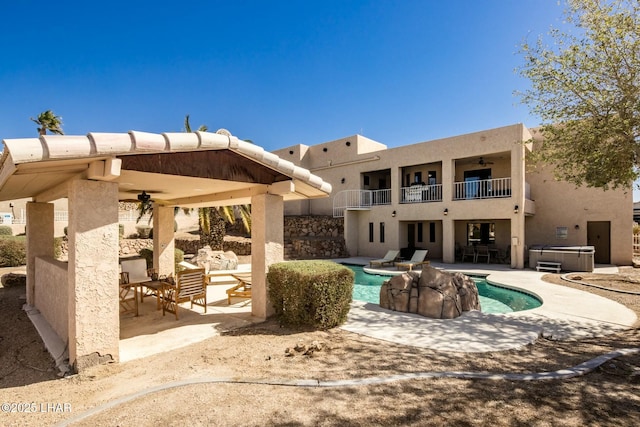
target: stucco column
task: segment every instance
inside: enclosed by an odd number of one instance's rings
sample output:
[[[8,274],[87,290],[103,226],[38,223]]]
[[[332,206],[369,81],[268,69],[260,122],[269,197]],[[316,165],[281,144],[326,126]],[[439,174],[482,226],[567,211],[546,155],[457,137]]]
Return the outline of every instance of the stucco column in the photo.
[[[442,243],[443,263],[455,263],[455,220],[444,217],[442,221]]]
[[[27,305],[36,306],[35,282],[35,259],[38,257],[54,257],[54,205],[50,203],[42,203],[28,202],[26,206],[26,249],[27,261],[26,289]]]
[[[174,211],[173,207],[169,207],[159,206],[154,204],[153,215],[153,267],[157,269],[159,275],[169,276],[174,274],[175,270],[175,265],[174,250],[175,246],[174,233]]]
[[[69,201],[69,223],[68,227],[69,249],[68,277],[69,291],[69,350],[70,364],[78,371],[93,365],[119,360],[119,298],[118,279],[119,275],[118,256],[119,249],[118,216],[118,184],[114,183],[82,180],[74,180],[69,185],[68,197]]]
[[[284,206],[282,196],[263,194],[251,197],[251,216],[252,284],[252,315],[264,320],[273,313],[273,308],[268,299],[266,275],[269,265],[283,261],[284,257]]]

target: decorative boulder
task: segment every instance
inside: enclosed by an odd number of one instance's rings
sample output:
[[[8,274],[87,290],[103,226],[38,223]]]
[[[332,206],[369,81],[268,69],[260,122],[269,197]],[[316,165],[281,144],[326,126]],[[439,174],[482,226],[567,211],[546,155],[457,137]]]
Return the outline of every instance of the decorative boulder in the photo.
[[[196,264],[200,267],[204,268],[208,271],[215,270],[233,270],[237,269],[238,263],[238,259],[234,252],[229,251],[225,252],[212,250],[209,246],[202,247],[204,248],[199,249],[195,259]]]
[[[451,273],[425,266],[421,273],[410,271],[394,277],[383,283],[380,292],[380,307],[396,311],[415,313],[431,318],[444,319],[451,319],[459,316],[465,311],[480,310],[480,306],[477,287],[472,279],[460,273]]]
[[[0,281],[4,287],[21,286],[26,286],[26,274],[18,273],[10,273],[2,275]]]

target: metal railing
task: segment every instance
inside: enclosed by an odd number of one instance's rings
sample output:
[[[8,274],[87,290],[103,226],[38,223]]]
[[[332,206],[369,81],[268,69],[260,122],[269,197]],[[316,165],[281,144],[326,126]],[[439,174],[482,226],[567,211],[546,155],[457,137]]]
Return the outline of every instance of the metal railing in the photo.
[[[344,217],[344,210],[353,209],[351,210],[368,209],[372,206],[381,205],[387,205],[391,204],[391,189],[383,189],[379,190],[344,190],[337,193],[333,200],[333,217]]]
[[[431,185],[417,185],[401,188],[401,199],[400,203],[422,203],[442,201],[442,184],[435,184]]]
[[[506,178],[500,178],[483,180],[459,182],[454,182],[454,200],[484,199],[489,198],[502,198],[511,196],[511,177]]]
[[[633,234],[633,254],[636,255],[640,255],[640,234]]]

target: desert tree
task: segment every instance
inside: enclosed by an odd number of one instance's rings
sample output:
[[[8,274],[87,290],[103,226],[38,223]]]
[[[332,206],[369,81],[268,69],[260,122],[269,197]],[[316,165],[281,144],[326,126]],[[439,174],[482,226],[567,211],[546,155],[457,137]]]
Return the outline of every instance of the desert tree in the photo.
[[[629,188],[637,177],[640,157],[640,2],[636,0],[566,0],[563,29],[551,28],[548,37],[539,36],[534,43],[524,42],[519,50],[525,61],[518,69],[519,74],[530,81],[530,89],[517,93],[533,114],[541,119],[542,142],[532,154],[533,160],[543,164],[552,164],[557,178],[579,185],[603,188]]]

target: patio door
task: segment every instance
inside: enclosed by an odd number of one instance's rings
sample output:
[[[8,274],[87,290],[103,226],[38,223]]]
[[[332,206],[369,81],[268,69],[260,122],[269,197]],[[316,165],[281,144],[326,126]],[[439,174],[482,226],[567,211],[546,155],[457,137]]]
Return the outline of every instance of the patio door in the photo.
[[[465,199],[473,199],[486,197],[488,190],[486,187],[486,180],[491,180],[491,169],[482,169],[478,170],[464,171],[465,191]],[[484,189],[481,181],[485,181]]]

